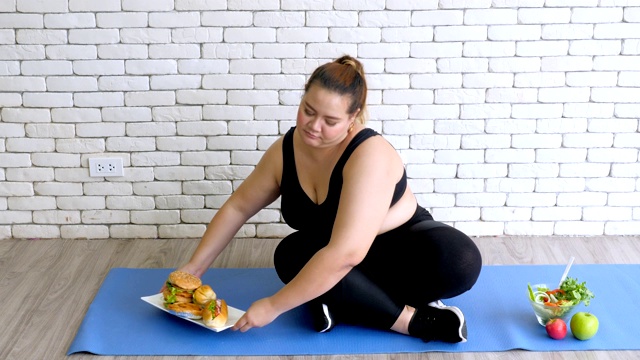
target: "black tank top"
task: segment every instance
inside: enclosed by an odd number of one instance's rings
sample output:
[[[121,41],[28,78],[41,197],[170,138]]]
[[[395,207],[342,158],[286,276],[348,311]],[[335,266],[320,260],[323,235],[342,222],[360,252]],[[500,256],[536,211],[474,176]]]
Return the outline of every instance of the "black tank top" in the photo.
[[[310,230],[330,235],[338,208],[343,182],[342,174],[344,166],[352,153],[362,142],[373,136],[379,135],[376,131],[366,128],[357,133],[347,146],[333,169],[330,179],[327,197],[321,204],[314,203],[303,190],[298,179],[293,146],[293,134],[296,127],[292,127],[285,135],[283,143],[283,171],[280,189],[281,195],[281,209],[284,220],[291,227],[297,230]],[[394,192],[390,206],[394,205],[403,195],[407,186],[406,169],[401,179],[395,186]]]

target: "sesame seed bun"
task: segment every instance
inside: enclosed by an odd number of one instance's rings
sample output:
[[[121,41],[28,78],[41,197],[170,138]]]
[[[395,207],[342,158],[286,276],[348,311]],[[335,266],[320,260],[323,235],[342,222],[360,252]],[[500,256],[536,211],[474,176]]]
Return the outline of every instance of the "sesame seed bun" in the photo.
[[[201,280],[197,277],[193,275],[183,271],[173,271],[169,276],[168,281],[172,284],[183,289],[188,290],[194,290],[201,286],[202,284]]]

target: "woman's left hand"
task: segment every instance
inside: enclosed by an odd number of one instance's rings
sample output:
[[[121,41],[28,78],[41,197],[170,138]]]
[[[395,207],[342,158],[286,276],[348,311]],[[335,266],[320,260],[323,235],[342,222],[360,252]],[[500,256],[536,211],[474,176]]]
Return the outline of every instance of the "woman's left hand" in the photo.
[[[234,331],[239,330],[245,332],[254,327],[262,327],[267,325],[277,318],[280,315],[273,306],[271,302],[271,298],[263,298],[253,303],[246,312],[236,323],[232,328]]]

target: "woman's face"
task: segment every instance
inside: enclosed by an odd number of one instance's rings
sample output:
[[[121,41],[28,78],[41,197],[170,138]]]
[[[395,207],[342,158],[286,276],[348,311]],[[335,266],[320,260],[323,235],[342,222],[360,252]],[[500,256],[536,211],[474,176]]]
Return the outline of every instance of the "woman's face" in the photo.
[[[355,120],[355,114],[348,114],[347,111],[351,100],[349,96],[337,94],[322,87],[317,85],[312,85],[308,90],[303,97],[298,110],[296,125],[304,142],[308,145],[315,147],[328,147],[336,144],[345,139],[348,133],[349,125]]]

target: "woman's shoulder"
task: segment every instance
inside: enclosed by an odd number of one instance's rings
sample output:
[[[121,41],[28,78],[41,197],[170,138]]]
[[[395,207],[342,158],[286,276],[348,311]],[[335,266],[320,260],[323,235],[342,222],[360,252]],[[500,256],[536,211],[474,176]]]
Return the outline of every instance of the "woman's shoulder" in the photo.
[[[396,150],[384,136],[384,135],[380,133],[374,129],[365,127],[357,133],[355,137],[361,137],[361,143],[358,147],[362,145],[365,147],[369,147],[373,149],[377,149],[379,151],[388,151],[390,150],[396,154]]]
[[[283,149],[283,144],[285,141],[285,137],[288,135],[281,135],[274,140],[272,144],[268,146],[267,150],[265,152],[265,156],[270,155],[275,153],[276,154],[281,156]]]
[[[371,136],[361,143],[354,151],[352,155],[345,164],[343,172],[344,188],[354,191],[360,191],[366,188],[370,192],[385,191],[389,189],[393,189],[393,185],[401,181],[405,173],[404,164],[399,154],[393,146],[382,136]]]
[[[367,162],[373,162],[379,164],[379,166],[392,165],[395,163],[402,163],[400,156],[396,150],[386,138],[376,131],[370,128],[365,128],[360,130],[356,137],[359,136],[366,138],[354,149],[352,156],[350,158],[350,162],[358,162],[362,161]]]
[[[281,135],[270,145],[268,147],[260,160],[259,165],[266,165],[273,168],[276,167],[275,171],[279,171],[282,167],[283,159],[283,149],[284,135]]]

